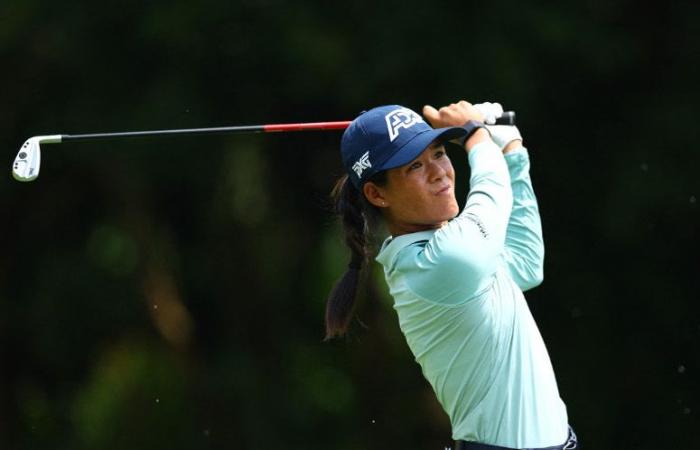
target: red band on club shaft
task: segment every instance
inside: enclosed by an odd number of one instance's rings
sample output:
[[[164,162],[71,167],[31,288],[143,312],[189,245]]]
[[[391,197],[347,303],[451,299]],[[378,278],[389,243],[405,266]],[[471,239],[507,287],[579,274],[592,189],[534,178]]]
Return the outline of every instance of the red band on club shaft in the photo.
[[[326,122],[304,123],[274,124],[264,125],[263,128],[264,132],[286,132],[293,131],[316,130],[321,130],[344,129],[348,127],[351,121],[337,121],[335,122]]]

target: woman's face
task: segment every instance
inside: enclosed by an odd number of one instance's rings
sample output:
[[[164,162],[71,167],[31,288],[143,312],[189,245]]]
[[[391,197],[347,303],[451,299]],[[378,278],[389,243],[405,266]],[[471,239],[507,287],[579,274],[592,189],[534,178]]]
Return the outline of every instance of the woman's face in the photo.
[[[458,214],[459,210],[454,191],[454,169],[442,143],[433,143],[409,164],[387,171],[387,183],[383,186],[374,185],[364,191],[369,201],[382,209],[392,236],[441,227],[444,223]]]

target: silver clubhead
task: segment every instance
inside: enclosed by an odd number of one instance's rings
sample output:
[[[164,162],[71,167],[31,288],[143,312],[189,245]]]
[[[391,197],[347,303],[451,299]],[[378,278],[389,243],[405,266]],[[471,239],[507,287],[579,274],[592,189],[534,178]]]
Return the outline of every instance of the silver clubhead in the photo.
[[[27,139],[20,149],[13,163],[12,172],[15,179],[19,181],[26,182],[32,181],[38,177],[40,169],[41,157],[40,144],[45,143],[61,143],[61,135],[53,135],[51,136],[37,136]]]

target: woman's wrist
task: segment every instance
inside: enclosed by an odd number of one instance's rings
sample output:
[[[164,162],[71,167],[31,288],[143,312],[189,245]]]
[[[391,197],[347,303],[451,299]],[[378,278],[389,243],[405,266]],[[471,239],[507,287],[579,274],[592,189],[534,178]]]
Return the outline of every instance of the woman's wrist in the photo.
[[[502,150],[503,154],[505,154],[522,146],[522,141],[523,140],[517,139],[508,143]]]
[[[465,148],[468,153],[475,145],[484,142],[491,140],[489,132],[484,128],[479,128],[473,132],[471,136],[465,141]]]

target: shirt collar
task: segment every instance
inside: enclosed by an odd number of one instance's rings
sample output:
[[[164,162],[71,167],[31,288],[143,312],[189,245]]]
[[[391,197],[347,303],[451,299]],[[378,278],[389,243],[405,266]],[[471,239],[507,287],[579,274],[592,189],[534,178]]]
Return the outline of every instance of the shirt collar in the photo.
[[[390,267],[399,252],[404,248],[414,243],[431,239],[437,229],[431,229],[402,235],[395,237],[390,236],[386,238],[376,258],[376,260],[385,267]]]

